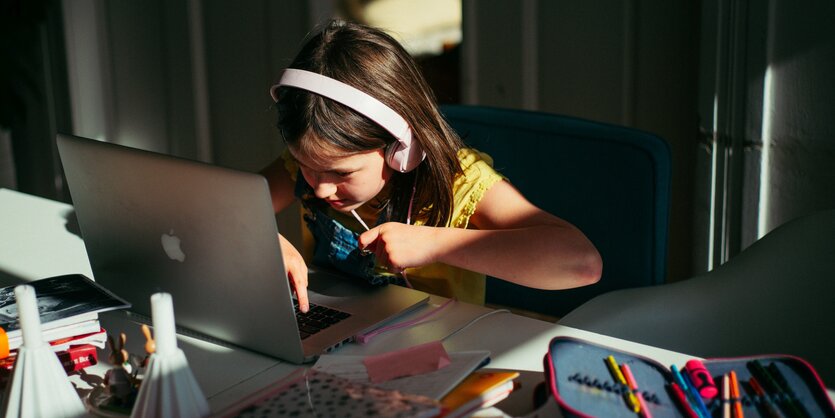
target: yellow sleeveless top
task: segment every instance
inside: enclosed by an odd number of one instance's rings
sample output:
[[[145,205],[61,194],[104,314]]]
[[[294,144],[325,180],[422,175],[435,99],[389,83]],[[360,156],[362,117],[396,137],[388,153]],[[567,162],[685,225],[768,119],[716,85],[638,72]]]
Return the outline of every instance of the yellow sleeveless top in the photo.
[[[505,178],[492,168],[492,157],[475,149],[465,148],[458,151],[458,158],[461,164],[463,175],[459,175],[453,183],[453,208],[450,226],[456,228],[468,228],[470,219],[483,195],[493,184]],[[483,305],[485,296],[485,275],[460,268],[440,263],[435,263],[421,267],[405,269],[409,281],[416,289],[447,297],[455,297],[462,301]],[[345,214],[328,208],[328,214],[353,231],[361,233],[365,229],[349,214]],[[378,212],[370,205],[364,205],[356,211],[370,226],[377,221]],[[299,166],[286,150],[282,156],[285,161],[285,166],[295,182]],[[305,248],[302,254],[309,260],[313,250]],[[312,238],[306,228],[302,229],[307,236],[303,241],[311,242]],[[423,221],[416,221],[415,225],[421,225]]]

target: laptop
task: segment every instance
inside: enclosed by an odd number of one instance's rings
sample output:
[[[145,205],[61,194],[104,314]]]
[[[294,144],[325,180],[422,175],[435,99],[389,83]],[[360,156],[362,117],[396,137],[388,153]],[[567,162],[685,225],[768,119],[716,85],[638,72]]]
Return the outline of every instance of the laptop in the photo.
[[[178,331],[238,346],[294,363],[309,362],[362,334],[426,304],[429,294],[396,285],[372,287],[362,280],[311,267],[308,290],[310,301],[325,318],[315,315],[319,331],[313,330],[307,321],[311,315],[297,315],[290,283],[285,272],[277,235],[277,226],[266,179],[260,175],[80,137],[58,134],[56,143],[95,281],[132,304],[130,314],[146,320],[151,317],[150,295],[159,291],[172,294]]]

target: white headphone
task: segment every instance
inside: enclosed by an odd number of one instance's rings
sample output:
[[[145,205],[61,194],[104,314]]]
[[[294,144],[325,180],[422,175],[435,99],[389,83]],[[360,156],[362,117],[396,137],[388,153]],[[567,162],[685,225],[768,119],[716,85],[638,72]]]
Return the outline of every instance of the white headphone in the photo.
[[[270,93],[274,101],[278,101],[277,89],[282,86],[296,87],[312,92],[339,102],[367,117],[388,131],[396,138],[397,142],[390,144],[386,149],[385,158],[388,165],[398,171],[404,173],[413,170],[425,159],[426,154],[417,143],[412,144],[412,131],[405,119],[392,109],[380,101],[366,93],[354,87],[320,74],[304,70],[288,68],[283,73],[278,84],[271,86]]]

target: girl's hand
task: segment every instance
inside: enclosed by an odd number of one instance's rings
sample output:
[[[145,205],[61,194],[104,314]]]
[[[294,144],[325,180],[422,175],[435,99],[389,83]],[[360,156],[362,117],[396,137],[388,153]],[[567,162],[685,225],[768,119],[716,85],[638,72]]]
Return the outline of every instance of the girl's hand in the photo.
[[[399,272],[408,267],[418,267],[434,262],[438,253],[438,244],[435,239],[436,228],[409,225],[395,222],[388,222],[377,226],[361,234],[358,241],[361,249],[374,251],[378,264],[391,267],[394,272]]]
[[[308,279],[308,269],[303,258],[296,248],[280,234],[278,236],[282,253],[285,269],[290,283],[296,294],[301,312],[307,312],[309,309],[309,303],[307,291]]]

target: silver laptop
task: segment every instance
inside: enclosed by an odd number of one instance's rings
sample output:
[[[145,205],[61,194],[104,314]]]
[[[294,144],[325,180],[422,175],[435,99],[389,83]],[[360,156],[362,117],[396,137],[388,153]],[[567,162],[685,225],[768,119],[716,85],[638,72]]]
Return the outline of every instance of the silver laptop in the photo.
[[[323,271],[310,271],[310,300],[325,317],[316,316],[316,330],[310,328],[309,314],[297,316],[277,237],[277,227],[266,180],[262,176],[94,140],[59,134],[57,138],[58,149],[95,280],[133,305],[131,313],[150,318],[150,294],[161,291],[172,294],[177,325],[181,329],[295,363],[307,362],[394,318],[417,308],[429,300],[426,293],[394,285],[371,287],[360,280]]]

